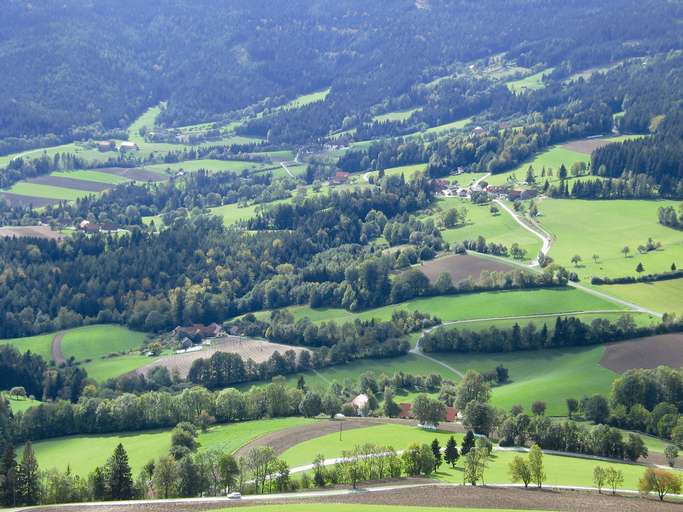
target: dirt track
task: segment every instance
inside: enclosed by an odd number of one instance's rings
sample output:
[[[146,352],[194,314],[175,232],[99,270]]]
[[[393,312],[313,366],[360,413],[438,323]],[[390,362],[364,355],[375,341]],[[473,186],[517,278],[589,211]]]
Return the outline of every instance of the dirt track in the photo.
[[[53,361],[58,365],[65,363],[65,359],[62,352],[61,348],[61,344],[63,340],[64,336],[64,332],[59,332],[53,337],[51,347],[51,356]]]
[[[254,447],[265,446],[271,446],[278,455],[282,453],[289,448],[305,441],[325,435],[338,432],[341,424],[344,430],[369,427],[382,424],[392,423],[412,426],[416,425],[416,420],[405,420],[394,418],[348,418],[341,421],[322,420],[314,424],[294,427],[270,433],[255,439],[235,452],[235,457],[243,456]],[[461,424],[450,423],[441,423],[438,429],[456,432],[465,432]]]
[[[661,365],[665,365],[678,368],[683,367],[683,333],[654,336],[609,344],[606,348],[600,363],[604,367],[620,373],[633,368],[655,368]]]
[[[682,511],[683,505],[667,502],[661,503],[652,498],[645,499],[635,496],[622,496],[600,495],[594,492],[523,489],[510,489],[475,487],[424,485],[384,491],[362,492],[336,496],[295,499],[294,495],[289,499],[230,502],[226,500],[212,503],[198,501],[187,503],[111,504],[91,505],[86,508],[75,506],[60,506],[58,510],[47,507],[31,509],[38,511],[57,510],[68,512],[91,510],[95,512],[190,512],[213,509],[239,507],[252,507],[256,512],[263,505],[272,504],[321,503],[320,510],[324,512],[325,504],[337,503],[356,504],[358,512],[363,512],[361,504],[382,505],[397,505],[427,507],[500,508],[534,510],[551,510],[573,512],[643,512],[650,511],[659,512]],[[405,483],[420,483],[429,481],[417,479],[408,479]]]

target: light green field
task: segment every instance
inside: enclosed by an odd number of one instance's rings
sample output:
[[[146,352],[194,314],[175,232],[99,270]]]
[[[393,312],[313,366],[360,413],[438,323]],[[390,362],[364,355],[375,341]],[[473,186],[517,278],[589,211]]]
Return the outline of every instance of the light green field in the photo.
[[[460,444],[464,435],[445,431],[433,431],[423,430],[413,426],[394,424],[385,424],[363,428],[359,428],[343,431],[343,424],[341,439],[338,432],[318,437],[298,444],[285,451],[281,457],[293,467],[311,464],[317,455],[321,454],[327,459],[341,457],[343,451],[351,449],[355,446],[370,443],[385,446],[389,445],[396,450],[402,450],[408,447],[413,443],[430,444],[434,438],[438,438],[443,447],[452,434]]]
[[[24,182],[18,182],[5,192],[29,196],[43,198],[55,199],[73,201],[80,198],[95,194],[96,193],[86,191],[41,184]]]
[[[64,358],[74,357],[78,361],[83,361],[87,359],[95,359],[114,352],[127,352],[141,347],[146,337],[145,333],[133,331],[123,326],[117,325],[92,325],[69,330],[65,334],[61,346]]]
[[[519,94],[527,90],[536,90],[544,88],[543,77],[551,73],[554,68],[549,68],[521,79],[512,81],[506,84],[510,91]]]
[[[439,134],[447,132],[453,130],[457,130],[465,128],[468,125],[472,123],[472,117],[462,119],[458,120],[448,123],[431,127],[424,131],[425,134]]]
[[[89,362],[80,364],[87,372],[89,377],[100,383],[106,382],[109,379],[118,377],[138,369],[150,363],[152,359],[143,355],[133,354],[126,354],[128,355],[94,359]]]
[[[100,153],[95,146],[91,147],[85,144],[79,143],[70,143],[57,146],[36,149],[23,152],[0,156],[0,167],[4,167],[8,165],[10,161],[17,157],[21,157],[25,159],[37,159],[44,155],[51,159],[56,153],[71,153],[90,162],[106,162],[111,156],[115,156],[115,153]]]
[[[321,91],[318,91],[303,95],[299,96],[278,108],[287,110],[288,109],[293,109],[300,108],[307,105],[320,101],[324,101],[330,92],[331,88],[328,88]]]
[[[507,183],[525,182],[526,174],[529,166],[533,167],[537,183],[543,184],[547,180],[552,183],[558,180],[558,170],[563,163],[569,171],[572,164],[576,162],[590,162],[590,155],[570,150],[558,145],[553,147],[548,150],[538,154],[531,160],[522,164],[516,168],[510,171],[493,175],[486,179],[486,182],[492,185],[503,185]],[[541,177],[542,168],[553,170],[553,177]]]
[[[443,508],[441,507],[421,507],[389,505],[372,505],[355,503],[353,504],[347,504],[325,503],[324,508],[324,512],[423,512],[427,510],[431,512],[544,512],[540,510],[533,511],[518,509],[481,509],[454,507]],[[320,512],[322,506],[318,503],[288,503],[290,504],[267,505],[248,505],[244,508],[251,508],[256,509],[260,512]],[[232,507],[227,509],[222,509],[222,512],[232,512]]]
[[[34,353],[42,357],[46,361],[50,361],[51,357],[51,345],[54,334],[42,334],[35,336],[0,340],[0,344],[6,344],[14,346],[18,350],[23,353],[29,350]]]
[[[442,230],[442,238],[451,245],[467,240],[476,240],[479,236],[483,236],[487,242],[493,242],[511,247],[513,243],[518,243],[522,249],[527,251],[526,259],[530,260],[536,257],[542,245],[540,239],[521,227],[511,216],[502,211],[497,215],[490,214],[490,205],[476,205],[466,200],[458,198],[440,198],[437,203],[439,210],[444,211],[453,208],[460,210],[467,207],[468,215],[468,222],[463,226]],[[440,214],[432,215],[436,219]]]
[[[152,107],[147,110],[130,125],[128,131],[128,136],[130,141],[140,145],[146,142],[139,132],[143,127],[150,131],[153,131],[156,119],[160,115],[162,104]]]
[[[464,373],[468,369],[484,372],[493,370],[500,364],[509,369],[511,383],[493,388],[491,403],[508,411],[513,405],[521,404],[529,414],[532,402],[543,399],[547,405],[546,415],[559,416],[566,416],[566,398],[580,399],[586,395],[608,392],[612,382],[617,374],[601,366],[599,362],[604,352],[604,346],[587,348],[578,348],[486,354],[449,354],[439,353],[430,355],[445,362]]]
[[[601,291],[625,300],[636,303],[659,312],[669,312],[676,313],[679,317],[683,312],[683,279],[677,279],[677,280],[663,281],[652,283],[642,283],[623,285],[609,285],[596,287]]]
[[[23,399],[11,399],[8,393],[1,393],[7,400],[13,413],[23,412],[29,408],[35,406],[40,405],[40,401],[29,398]]]
[[[545,485],[593,486],[593,470],[595,466],[608,467],[613,467],[623,472],[624,482],[620,489],[638,490],[638,481],[645,471],[645,467],[633,464],[605,462],[573,457],[544,454],[543,459],[544,467],[547,478]],[[509,472],[509,465],[516,455],[527,457],[527,455],[511,452],[494,451],[484,475],[485,482],[489,484],[496,484],[511,483]],[[437,479],[446,482],[462,483],[462,462],[454,469],[446,468],[443,464],[436,474]]]
[[[563,313],[587,310],[622,310],[623,307],[573,288],[553,288],[551,289],[516,290],[488,292],[423,298],[355,313],[343,309],[327,308],[313,309],[307,306],[302,306],[289,308],[296,319],[307,317],[316,322],[327,320],[334,320],[339,322],[374,319],[388,321],[394,311],[402,310],[411,312],[415,310],[437,316],[443,321],[468,320],[479,318],[526,315],[548,313]]]
[[[389,168],[384,170],[385,176],[399,176],[403,174],[407,182],[418,172],[423,172],[427,169],[427,164],[414,164],[412,165],[408,165]],[[374,171],[367,174],[371,177],[377,178],[379,173],[378,171]]]
[[[422,110],[421,106],[416,108],[400,111],[394,111],[372,117],[372,121],[380,123],[389,121],[392,122],[400,122],[405,121],[411,117],[414,113]]]
[[[51,176],[61,177],[81,180],[114,185],[122,184],[131,181],[127,178],[110,173],[93,170],[69,170],[65,171],[56,171],[51,173]]]
[[[172,163],[167,163],[148,165],[145,166],[146,169],[159,170],[170,170],[174,171],[183,170],[189,172],[193,172],[202,169],[209,171],[229,171],[240,172],[244,170],[259,170],[268,167],[273,167],[273,165],[256,162],[232,160],[228,161],[224,160],[198,159]]]
[[[542,214],[538,219],[543,228],[556,238],[549,255],[558,263],[576,271],[582,279],[589,280],[592,275],[613,277],[624,276],[637,276],[635,269],[639,262],[643,264],[646,273],[658,273],[668,271],[674,261],[679,267],[683,262],[683,232],[663,226],[658,223],[657,210],[664,206],[678,206],[676,202],[668,201],[622,200],[559,200],[547,199],[540,202],[539,209]],[[662,249],[642,255],[637,252],[637,247],[647,242],[648,236],[662,243]],[[581,266],[574,269],[570,259],[577,254],[582,257]],[[625,258],[621,251],[624,246],[630,246],[632,256]],[[595,253],[599,256],[598,264],[591,258]]]
[[[75,475],[87,476],[96,466],[104,464],[111,455],[118,443],[122,443],[128,454],[133,475],[137,475],[145,463],[166,454],[170,448],[171,430],[145,432],[114,435],[79,436],[60,438],[35,442],[34,446],[39,464],[42,470],[53,468],[65,471],[68,466]],[[199,434],[200,451],[214,449],[231,453],[257,437],[274,431],[312,423],[317,420],[293,417],[295,418],[280,418],[213,426],[208,432]]]

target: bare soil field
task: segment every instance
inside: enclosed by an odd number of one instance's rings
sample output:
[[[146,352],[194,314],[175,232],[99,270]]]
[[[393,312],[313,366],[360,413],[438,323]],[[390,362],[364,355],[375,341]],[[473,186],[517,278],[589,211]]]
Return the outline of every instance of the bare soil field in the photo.
[[[5,192],[0,192],[0,198],[6,201],[11,206],[31,206],[35,208],[39,208],[60,203],[59,199],[46,198],[23,195]]]
[[[168,180],[168,177],[161,173],[143,168],[101,168],[96,171],[108,173],[138,181],[146,181],[151,182]]]
[[[62,234],[54,231],[48,226],[42,225],[40,226],[10,226],[0,227],[0,238],[8,237],[27,238],[58,239],[64,238]]]
[[[204,346],[202,350],[160,357],[150,364],[138,369],[138,373],[145,373],[153,367],[164,366],[172,370],[177,367],[182,377],[186,377],[194,361],[201,358],[210,358],[215,352],[237,353],[245,360],[251,359],[257,363],[263,362],[269,359],[274,352],[278,351],[282,354],[290,349],[298,353],[308,349],[270,342],[263,340],[242,338],[235,336],[226,336],[214,340],[210,346]]]
[[[633,368],[655,368],[661,365],[665,365],[677,368],[683,367],[683,334],[677,333],[675,334],[665,334],[615,343],[607,345],[603,356],[600,362],[602,366],[620,373]]]
[[[391,423],[412,426],[418,425],[416,420],[392,418],[367,418],[356,417],[342,420],[322,420],[314,424],[298,426],[269,433],[250,442],[235,452],[236,457],[244,456],[253,448],[263,446],[270,446],[279,455],[291,447],[308,440],[339,431],[341,423],[344,430],[369,427],[375,425]],[[462,433],[466,431],[461,424],[444,422],[439,424],[439,430]]]
[[[520,270],[515,266],[504,262],[469,254],[458,255],[454,254],[436,259],[425,263],[418,267],[412,267],[422,271],[429,279],[432,285],[442,273],[447,272],[451,277],[454,284],[465,280],[471,277],[477,281],[483,271],[509,272],[515,270]]]
[[[113,185],[109,184],[83,180],[71,178],[47,175],[49,176],[42,176],[26,180],[27,183],[46,185],[92,192],[100,192],[113,187]]]
[[[589,139],[574,141],[561,145],[562,148],[573,151],[585,154],[591,154],[594,150],[607,145],[612,142],[606,139],[598,138],[594,139]]]
[[[217,501],[197,499],[178,502],[126,504],[122,502],[113,503],[89,504],[86,509],[98,512],[186,512],[237,507],[246,507],[258,511],[262,505],[308,503],[321,503],[320,510],[325,511],[325,505],[334,503],[406,506],[425,507],[451,507],[497,509],[550,510],[569,512],[672,512],[681,510],[681,503],[660,502],[653,498],[643,498],[635,496],[614,496],[592,492],[525,489],[513,488],[509,489],[481,486],[475,487],[467,486],[427,485],[429,480],[413,478],[397,482],[380,482],[374,486],[405,484],[405,488],[365,492],[361,483],[357,492],[344,495],[296,499],[295,495],[287,499],[267,499],[256,501],[231,501],[224,499]],[[36,512],[55,510],[74,512],[84,510],[77,505],[33,507]],[[372,485],[364,488],[370,490]]]

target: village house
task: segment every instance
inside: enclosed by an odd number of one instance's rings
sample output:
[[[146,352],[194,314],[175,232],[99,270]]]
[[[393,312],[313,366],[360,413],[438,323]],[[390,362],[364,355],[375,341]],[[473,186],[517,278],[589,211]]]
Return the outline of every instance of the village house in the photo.
[[[413,419],[412,410],[412,403],[402,403],[398,405],[400,406],[399,418],[404,419]],[[456,421],[457,417],[457,410],[451,406],[447,406],[446,413],[445,422],[452,422]]]
[[[139,146],[135,143],[134,142],[124,141],[125,142],[121,142],[119,146],[119,150],[122,152],[138,151],[139,150]]]
[[[97,146],[99,151],[102,152],[115,151],[116,149],[116,143],[113,141],[100,141],[102,142],[98,142]]]
[[[80,230],[86,233],[96,233],[100,231],[100,226],[87,220],[84,220],[80,222],[79,227]]]
[[[359,394],[350,402],[357,416],[362,416],[364,417],[368,415],[369,411],[369,397],[365,394]]]
[[[208,325],[196,324],[187,327],[177,326],[172,333],[175,337],[179,335],[207,338],[216,337],[224,334],[222,327],[216,323],[212,323]]]
[[[337,171],[333,177],[331,177],[329,181],[331,185],[339,185],[346,184],[348,181],[351,175],[350,173],[341,171]]]

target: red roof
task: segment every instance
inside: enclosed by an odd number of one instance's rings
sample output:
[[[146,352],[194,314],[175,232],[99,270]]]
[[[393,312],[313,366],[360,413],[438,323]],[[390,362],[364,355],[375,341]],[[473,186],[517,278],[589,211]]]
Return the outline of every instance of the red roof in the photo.
[[[405,419],[411,417],[412,404],[408,403],[401,403],[400,406],[401,410],[399,414],[399,418]]]

